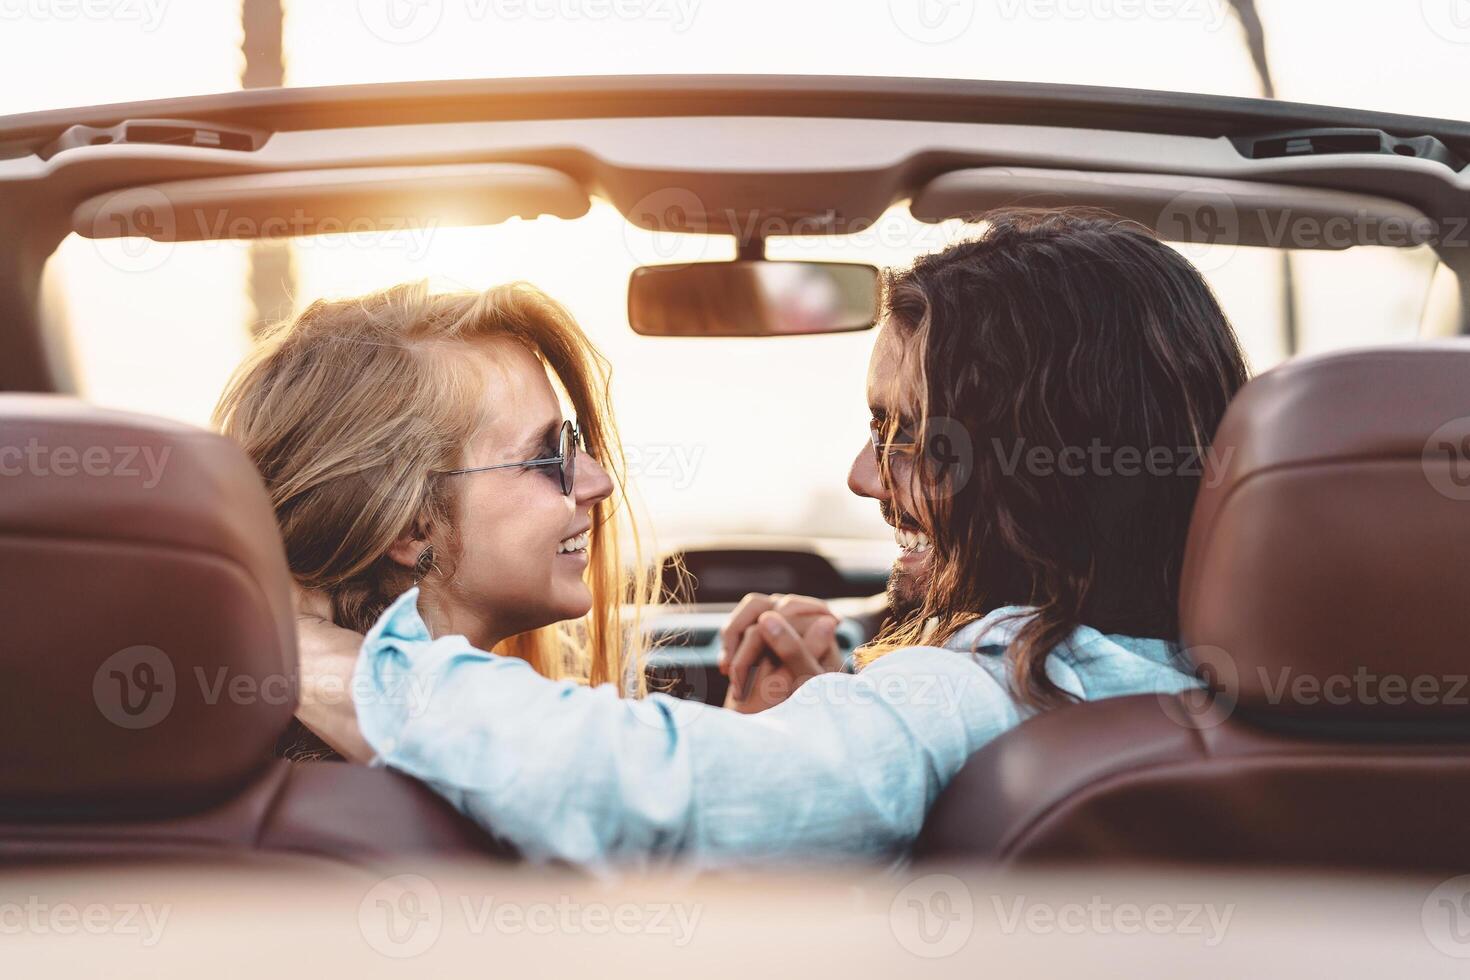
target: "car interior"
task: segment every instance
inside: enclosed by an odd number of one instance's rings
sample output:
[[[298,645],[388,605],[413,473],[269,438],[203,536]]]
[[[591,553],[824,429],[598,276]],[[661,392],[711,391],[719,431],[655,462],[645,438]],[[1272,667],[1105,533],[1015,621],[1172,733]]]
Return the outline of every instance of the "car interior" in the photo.
[[[169,462],[152,486],[144,476],[0,476],[0,609],[10,696],[0,720],[0,860],[13,870],[123,861],[147,868],[222,858],[301,876],[322,865],[400,867],[409,857],[515,868],[517,855],[418,782],[384,768],[276,759],[273,748],[293,714],[296,652],[289,574],[266,492],[245,455],[206,427],[93,397],[86,386],[88,337],[55,292],[56,254],[95,247],[133,282],[145,283],[168,253],[186,278],[193,257],[350,234],[342,216],[368,216],[366,241],[406,226],[492,234],[501,226],[568,229],[607,220],[638,266],[614,277],[627,302],[605,313],[615,376],[628,349],[685,385],[720,386],[704,373],[727,355],[815,360],[816,344],[843,344],[848,417],[860,418],[859,380],[877,316],[878,262],[852,262],[840,244],[898,217],[918,252],[998,205],[1099,207],[1148,226],[1212,274],[1226,253],[1249,257],[1220,291],[1246,342],[1267,350],[1215,439],[1228,461],[1203,484],[1189,537],[1180,607],[1184,646],[1210,692],[1080,703],[1036,716],[979,752],[937,801],[913,857],[922,868],[1092,874],[1107,868],[1309,868],[1322,873],[1455,874],[1470,864],[1460,808],[1470,802],[1470,691],[1394,700],[1348,685],[1340,696],[1282,699],[1293,674],[1450,678],[1469,647],[1470,550],[1469,421],[1440,449],[1446,426],[1470,416],[1470,122],[1255,99],[1033,83],[888,78],[719,76],[499,79],[262,90],[27,113],[0,119],[0,447],[119,447]],[[889,544],[831,531],[849,511],[835,509],[828,525],[772,518],[769,534],[677,530],[658,539],[670,601],[649,616],[651,687],[720,705],[728,683],[716,668],[720,624],[746,592],[802,593],[830,600],[842,617],[837,644],[847,659],[881,627]],[[110,656],[140,646],[169,650],[171,705],[160,720],[98,711]],[[1317,319],[1272,316],[1263,336],[1251,334],[1252,268],[1313,268]],[[686,296],[780,291],[819,280],[835,301],[758,320],[719,304],[690,313]],[[201,406],[222,377],[186,367],[145,374],[139,404],[171,384],[199,384]],[[1404,277],[1403,295],[1364,294],[1354,262],[1382,263]],[[147,657],[132,656],[137,683],[160,683]],[[259,697],[221,698],[219,683],[250,686]],[[157,355],[142,340],[129,370]]]

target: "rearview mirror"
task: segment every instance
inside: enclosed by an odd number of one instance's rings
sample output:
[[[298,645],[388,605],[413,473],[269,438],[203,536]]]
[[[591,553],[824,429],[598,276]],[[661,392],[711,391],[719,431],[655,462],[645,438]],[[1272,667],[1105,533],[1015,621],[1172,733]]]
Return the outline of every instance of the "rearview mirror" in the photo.
[[[629,321],[635,332],[645,336],[712,337],[801,335],[866,330],[875,324],[878,315],[879,271],[872,265],[808,262],[773,262],[755,260],[670,266],[645,266],[634,270],[629,283]]]

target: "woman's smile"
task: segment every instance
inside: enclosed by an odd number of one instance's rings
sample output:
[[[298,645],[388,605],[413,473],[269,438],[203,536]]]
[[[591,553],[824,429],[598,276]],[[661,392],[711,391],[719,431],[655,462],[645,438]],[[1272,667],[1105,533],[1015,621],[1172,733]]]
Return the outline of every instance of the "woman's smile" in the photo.
[[[590,528],[584,528],[583,530],[562,540],[557,547],[557,557],[575,562],[580,566],[585,566],[588,562],[588,549],[590,538]]]

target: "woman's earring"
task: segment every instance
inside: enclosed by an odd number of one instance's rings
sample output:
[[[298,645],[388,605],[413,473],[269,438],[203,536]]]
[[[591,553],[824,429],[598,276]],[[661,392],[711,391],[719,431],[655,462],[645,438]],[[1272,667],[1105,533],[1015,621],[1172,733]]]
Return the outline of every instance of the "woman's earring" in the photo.
[[[415,577],[413,584],[416,588],[422,579],[433,566],[434,559],[433,546],[425,546],[415,563],[414,570]]]

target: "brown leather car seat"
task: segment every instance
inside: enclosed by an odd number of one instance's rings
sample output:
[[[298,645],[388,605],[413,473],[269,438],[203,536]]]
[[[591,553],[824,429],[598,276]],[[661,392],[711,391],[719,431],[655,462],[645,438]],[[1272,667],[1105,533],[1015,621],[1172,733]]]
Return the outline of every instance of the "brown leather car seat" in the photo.
[[[387,770],[328,763],[295,765],[273,757],[273,745],[292,717],[297,698],[294,620],[288,572],[269,501],[252,465],[232,442],[202,430],[54,396],[0,394],[0,702],[0,853],[6,860],[157,853],[300,852],[355,861],[406,853],[495,853],[495,843],[424,787]]]
[[[1193,516],[1181,587],[1181,629],[1187,653],[1213,694],[1140,695],[1065,707],[1033,718],[977,753],[935,804],[915,852],[919,859],[982,857],[1000,862],[1149,860],[1461,871],[1470,866],[1470,682],[1470,342],[1448,341],[1346,352],[1292,362],[1249,383],[1230,407],[1214,443],[1221,466],[1207,473]]]

